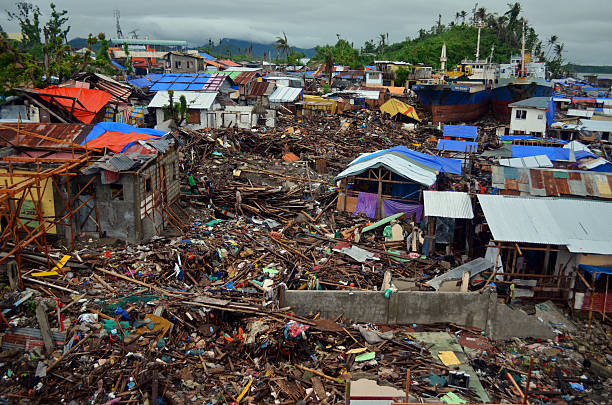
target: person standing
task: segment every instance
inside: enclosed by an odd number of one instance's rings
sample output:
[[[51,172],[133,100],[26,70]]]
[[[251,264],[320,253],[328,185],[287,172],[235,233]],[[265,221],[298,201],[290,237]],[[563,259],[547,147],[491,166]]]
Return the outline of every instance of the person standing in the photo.
[[[188,180],[187,178],[188,182],[190,188],[191,194],[194,195],[198,194],[198,190],[196,181],[191,172],[187,172]]]
[[[207,194],[208,202],[208,206],[210,207],[213,203],[212,199],[213,197],[213,188],[212,181],[207,178],[209,177],[205,176],[204,177],[204,181]]]
[[[240,212],[240,215],[244,216],[244,213],[241,206],[242,202],[242,199],[240,191],[236,187],[236,195],[235,212],[236,216],[238,216]]]

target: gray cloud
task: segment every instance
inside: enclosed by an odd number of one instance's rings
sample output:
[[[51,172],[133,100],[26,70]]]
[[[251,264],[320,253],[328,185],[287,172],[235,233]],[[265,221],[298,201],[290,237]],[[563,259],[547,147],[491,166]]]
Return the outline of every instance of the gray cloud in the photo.
[[[234,0],[229,2],[188,0],[179,1],[141,0],[102,2],[87,0],[55,0],[58,8],[69,10],[72,36],[86,37],[88,33],[104,32],[115,37],[114,7],[119,8],[121,13],[121,25],[124,35],[137,28],[141,34],[156,39],[184,39],[194,44],[206,44],[209,38],[216,40],[225,37],[273,43],[275,37],[285,32],[292,46],[310,47],[317,44],[334,43],[338,34],[358,46],[382,33],[388,33],[392,43],[417,35],[419,29],[432,26],[440,13],[444,24],[454,20],[455,13],[460,10],[458,2],[450,0],[433,0],[425,1],[389,0],[385,1],[359,0],[342,1],[334,0],[287,1],[273,0]],[[587,0],[579,4],[570,0],[526,0],[521,3],[525,15],[543,40],[555,34],[565,43],[566,59],[577,63],[590,64],[612,64],[612,55],[607,51],[612,33],[609,17],[612,13],[612,0]],[[502,14],[507,10],[506,1],[480,0],[478,6]],[[3,11],[0,24],[6,31],[13,32],[18,30],[15,24],[8,21]],[[14,8],[14,1],[0,0],[0,10]],[[46,13],[48,9],[48,2],[34,1]],[[464,9],[469,12],[471,5],[464,5]]]

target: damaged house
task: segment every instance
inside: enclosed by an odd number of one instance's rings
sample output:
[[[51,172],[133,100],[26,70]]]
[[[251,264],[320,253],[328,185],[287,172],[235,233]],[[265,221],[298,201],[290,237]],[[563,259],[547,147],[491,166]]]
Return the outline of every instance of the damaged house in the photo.
[[[32,182],[32,188],[21,190],[17,197],[23,199],[17,212],[9,206],[2,211],[2,226],[9,226],[18,219],[25,225],[24,232],[32,234],[43,228],[45,234],[66,240],[73,245],[78,237],[113,237],[133,241],[139,241],[151,238],[170,226],[181,227],[172,208],[179,195],[178,158],[172,137],[164,137],[164,132],[117,123],[100,123],[95,126],[76,124],[1,124],[0,133],[7,145],[2,150],[3,172],[11,173],[8,190]]]

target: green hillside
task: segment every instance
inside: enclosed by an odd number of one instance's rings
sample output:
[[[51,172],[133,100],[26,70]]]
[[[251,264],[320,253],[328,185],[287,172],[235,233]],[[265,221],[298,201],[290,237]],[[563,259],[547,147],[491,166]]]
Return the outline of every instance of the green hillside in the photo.
[[[390,45],[385,50],[384,56],[388,59],[410,62],[421,62],[439,68],[441,49],[445,42],[447,47],[447,69],[457,64],[464,59],[474,59],[477,41],[477,28],[465,25],[458,25],[438,34],[428,35],[412,40],[408,40]],[[488,58],[494,44],[493,61],[499,63],[508,63],[512,53],[519,53],[520,49],[507,47],[488,27],[481,30],[480,59]]]

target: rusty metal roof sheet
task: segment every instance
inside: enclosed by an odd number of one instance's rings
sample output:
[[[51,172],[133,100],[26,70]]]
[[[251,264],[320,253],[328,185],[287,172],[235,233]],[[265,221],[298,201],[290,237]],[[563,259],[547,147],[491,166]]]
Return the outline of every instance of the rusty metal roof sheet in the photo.
[[[253,79],[259,73],[251,71],[246,71],[244,72],[243,72],[234,79],[234,83],[237,85],[243,85],[247,83]]]
[[[265,95],[266,92],[270,83],[268,82],[256,82],[251,89],[251,91],[250,96],[255,97],[261,96]]]
[[[0,145],[5,146],[45,147],[60,146],[67,146],[68,143],[81,144],[94,125],[78,124],[40,123],[0,123]],[[43,139],[32,135],[33,133],[58,140],[59,142]]]
[[[518,191],[526,195],[539,196],[571,196],[592,197],[612,199],[612,174],[608,173],[557,169],[533,168],[517,168],[498,166],[492,166],[492,186],[500,189]]]

